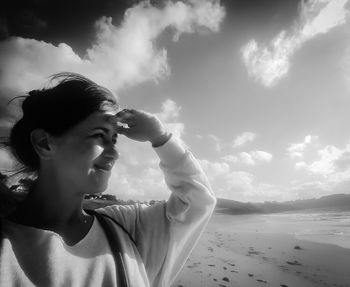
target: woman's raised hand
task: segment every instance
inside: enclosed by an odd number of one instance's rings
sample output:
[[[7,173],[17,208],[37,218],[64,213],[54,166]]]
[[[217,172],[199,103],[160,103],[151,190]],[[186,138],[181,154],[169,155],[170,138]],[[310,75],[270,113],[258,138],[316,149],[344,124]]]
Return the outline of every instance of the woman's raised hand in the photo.
[[[117,121],[127,125],[127,127],[122,126],[118,124],[118,133],[126,136],[131,139],[143,142],[147,141],[151,142],[154,147],[159,146],[163,144],[169,139],[171,134],[168,133],[159,118],[153,114],[141,110],[129,109],[124,109],[116,114]]]

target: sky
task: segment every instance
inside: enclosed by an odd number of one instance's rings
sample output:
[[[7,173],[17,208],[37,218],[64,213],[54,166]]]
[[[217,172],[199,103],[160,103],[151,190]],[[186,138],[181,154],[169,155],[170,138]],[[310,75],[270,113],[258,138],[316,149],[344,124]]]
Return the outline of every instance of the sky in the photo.
[[[19,116],[17,108],[6,103],[13,97],[44,86],[49,75],[61,71],[78,72],[108,88],[117,96],[122,107],[141,109],[157,114],[171,132],[185,143],[198,160],[209,179],[213,190],[217,197],[247,202],[280,201],[313,198],[340,193],[350,194],[350,0],[284,0],[248,0],[217,1],[211,0],[164,1],[101,0],[97,1],[66,1],[31,0],[27,1],[6,1],[0,12],[0,133],[5,135]],[[120,198],[142,200],[165,199],[170,195],[158,166],[159,160],[149,144],[132,142],[121,136],[118,145],[120,156],[113,170],[107,192]],[[13,160],[5,150],[0,150],[0,166],[5,169],[12,166]]]

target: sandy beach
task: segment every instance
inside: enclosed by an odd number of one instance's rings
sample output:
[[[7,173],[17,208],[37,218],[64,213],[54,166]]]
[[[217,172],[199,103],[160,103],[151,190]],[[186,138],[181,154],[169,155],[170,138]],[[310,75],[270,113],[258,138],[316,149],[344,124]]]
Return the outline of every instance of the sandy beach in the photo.
[[[208,226],[172,287],[209,287],[213,286],[226,287],[232,286],[245,287],[263,286],[294,287],[315,287],[324,286],[343,287],[350,286],[350,249],[345,248],[331,244],[320,243],[298,239],[288,232],[288,226],[283,225],[279,226],[276,222],[272,224],[261,215],[232,215],[214,214]]]

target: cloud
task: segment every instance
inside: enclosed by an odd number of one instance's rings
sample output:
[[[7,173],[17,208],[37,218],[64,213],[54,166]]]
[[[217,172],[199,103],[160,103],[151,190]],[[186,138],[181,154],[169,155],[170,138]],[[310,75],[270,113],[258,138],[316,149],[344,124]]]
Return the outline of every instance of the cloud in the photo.
[[[6,19],[0,18],[0,41],[7,38],[8,36],[9,38],[9,33]]]
[[[185,128],[184,123],[176,122],[178,119],[181,108],[182,107],[178,106],[176,102],[170,99],[167,99],[162,103],[161,112],[156,114],[162,121],[165,125],[168,131],[172,133],[175,137],[179,138],[183,135]]]
[[[207,176],[210,180],[214,180],[216,178],[226,174],[229,173],[230,169],[230,165],[224,162],[212,162],[208,160],[204,159],[200,159],[199,162]]]
[[[285,200],[289,199],[289,195],[284,192],[275,186],[270,184],[256,182],[254,176],[250,173],[243,171],[233,171],[227,175],[224,181],[225,185],[226,191],[222,190],[223,196],[229,198],[240,201],[260,202],[267,201],[276,200],[277,197],[279,201],[280,200]]]
[[[319,158],[316,160],[308,163],[304,162],[300,163],[297,163],[298,165],[311,173],[326,176],[337,172],[341,169],[345,169],[350,167],[349,162],[350,144],[343,149],[338,148],[332,145],[328,145],[318,150],[318,154]]]
[[[230,155],[223,157],[223,160],[230,163],[240,163],[253,166],[258,165],[256,164],[266,163],[270,162],[272,159],[272,154],[269,153],[264,151],[253,151],[249,152],[243,152],[239,153],[236,155]]]
[[[173,29],[175,42],[184,33],[195,33],[204,30],[217,32],[225,14],[225,9],[216,1],[199,1],[177,2],[168,1],[162,8],[153,7],[148,1],[143,1],[126,11],[121,26],[113,26],[111,17],[101,17],[95,24],[96,33],[93,45],[87,49],[84,57],[80,57],[71,47],[64,43],[57,45],[31,39],[12,37],[0,43],[0,60],[2,64],[0,70],[0,87],[2,91],[6,90],[6,95],[1,93],[0,97],[10,98],[27,90],[41,87],[48,76],[59,71],[71,71],[83,74],[102,85],[115,91],[150,80],[156,81],[170,74],[167,56],[167,50],[157,47],[156,42],[165,29]]]
[[[309,135],[305,137],[303,142],[299,143],[291,144],[288,149],[289,154],[292,159],[298,160],[295,164],[295,168],[305,170],[312,174],[324,176],[326,177],[332,174],[340,172],[345,170],[350,169],[350,142],[344,148],[340,148],[333,145],[329,145],[321,146],[319,142],[317,136]],[[311,159],[307,156],[312,153],[316,154],[316,158]],[[308,152],[305,151],[309,148]]]
[[[317,146],[312,147],[317,151],[317,158],[312,160],[304,160],[296,163],[296,168],[300,171],[306,171],[307,173],[305,179],[300,182],[296,182],[291,188],[291,191],[299,198],[303,198],[320,197],[326,195],[338,193],[348,193],[350,186],[350,142],[342,148],[333,145]]]
[[[280,201],[285,198],[289,199],[286,194],[275,186],[267,183],[258,182],[253,174],[242,170],[232,170],[232,165],[223,161],[212,161],[205,159],[198,160],[199,161],[209,180],[213,190],[215,192],[216,196],[241,201],[255,201],[276,200],[277,197]]]
[[[290,157],[294,159],[295,158],[303,158],[305,149],[309,146],[314,144],[317,142],[318,138],[317,136],[310,135],[306,135],[302,143],[296,143],[290,144],[290,145],[287,150],[289,154]]]
[[[305,166],[306,169],[311,172],[316,174],[327,175],[332,173],[336,171],[335,162],[337,160],[339,160],[344,152],[344,150],[341,150],[334,146],[329,145],[322,149],[318,151],[318,153],[320,157],[320,159],[309,164]]]
[[[299,17],[295,22],[292,28],[288,31],[283,30],[272,39],[269,45],[259,44],[256,40],[252,39],[245,45],[241,49],[243,61],[247,68],[249,76],[260,82],[267,87],[271,87],[277,84],[280,79],[286,76],[290,68],[290,60],[294,53],[301,48],[304,43],[321,34],[327,33],[332,29],[345,23],[349,11],[345,8],[349,0],[313,0],[301,2]]]
[[[256,134],[251,132],[245,132],[243,133],[235,138],[235,139],[232,146],[234,148],[240,147],[246,144],[246,143],[254,141],[256,137]]]
[[[166,121],[173,120],[178,118],[181,107],[176,104],[176,102],[170,99],[166,99],[162,104],[161,112],[158,115],[158,116],[161,120]]]

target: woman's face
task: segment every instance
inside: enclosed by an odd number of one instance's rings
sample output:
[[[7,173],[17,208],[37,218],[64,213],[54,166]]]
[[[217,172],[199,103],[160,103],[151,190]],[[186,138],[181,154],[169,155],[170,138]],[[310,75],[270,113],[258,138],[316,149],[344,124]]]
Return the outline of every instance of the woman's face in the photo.
[[[93,194],[103,192],[107,187],[112,168],[118,157],[118,152],[116,148],[117,136],[117,126],[115,117],[112,112],[97,112],[92,114],[62,136],[54,138],[55,151],[51,161],[56,174],[59,180],[64,181],[63,184],[67,184],[83,193],[88,193]]]

